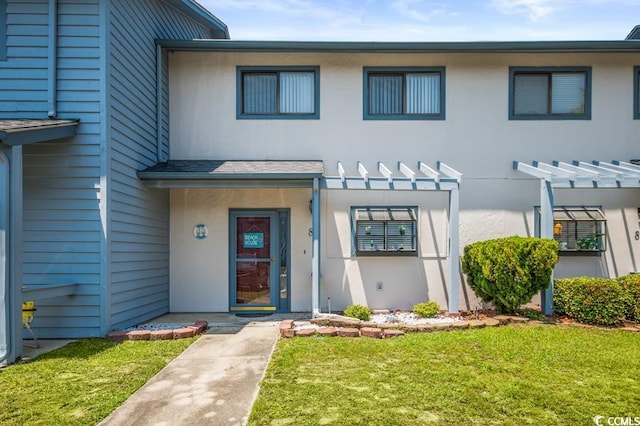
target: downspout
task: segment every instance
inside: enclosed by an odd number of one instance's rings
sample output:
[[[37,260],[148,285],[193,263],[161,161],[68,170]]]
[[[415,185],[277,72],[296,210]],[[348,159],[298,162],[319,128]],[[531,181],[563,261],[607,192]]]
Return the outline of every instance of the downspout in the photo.
[[[163,163],[168,160],[163,156],[162,148],[163,146],[162,133],[163,109],[163,100],[162,96],[163,92],[163,62],[162,53],[163,55],[162,47],[158,44],[156,44],[156,154],[158,163]]]
[[[48,117],[53,118],[57,116],[57,27],[58,21],[57,17],[58,13],[58,5],[57,0],[49,0],[48,42],[48,90],[47,99]]]
[[[312,317],[317,317],[320,312],[319,308],[320,286],[320,210],[320,192],[319,181],[318,177],[313,179],[312,196]]]
[[[10,236],[9,231],[10,224],[9,217],[10,205],[9,207],[10,177],[10,163],[6,154],[0,152],[0,176],[5,186],[0,185],[0,206],[4,206],[3,214],[0,218],[0,363],[7,359],[9,353],[13,351],[11,346],[12,338],[12,315],[10,289],[9,262],[11,258],[8,244]],[[14,359],[9,359],[7,363],[12,363]]]

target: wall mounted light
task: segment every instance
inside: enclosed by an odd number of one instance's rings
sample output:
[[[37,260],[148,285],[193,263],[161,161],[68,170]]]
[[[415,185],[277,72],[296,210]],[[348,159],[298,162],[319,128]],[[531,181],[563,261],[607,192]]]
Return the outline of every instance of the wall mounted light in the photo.
[[[553,231],[554,235],[560,235],[562,232],[562,225],[560,222],[556,222],[554,225]]]

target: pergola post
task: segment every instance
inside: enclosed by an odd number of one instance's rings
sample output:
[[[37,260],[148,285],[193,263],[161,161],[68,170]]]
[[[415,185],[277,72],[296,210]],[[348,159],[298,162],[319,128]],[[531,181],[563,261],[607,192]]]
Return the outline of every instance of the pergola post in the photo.
[[[22,356],[22,288],[22,254],[23,180],[23,166],[22,145],[12,146],[10,172],[11,176],[10,203],[10,220],[9,251],[11,255],[9,279],[9,302],[10,324],[11,330],[7,360],[9,364]]]
[[[448,309],[450,313],[457,313],[459,310],[459,225],[459,191],[458,187],[454,187],[449,192],[449,280],[449,292]]]
[[[320,233],[320,194],[319,181],[318,177],[313,179],[312,200],[312,316],[315,317],[320,313],[319,309],[320,273],[320,245],[319,241]]]
[[[550,181],[541,178],[540,183],[540,238],[553,238],[553,228],[554,224],[553,215],[553,189]],[[549,285],[541,294],[541,304],[542,312],[546,315],[551,315],[553,312],[553,270],[552,272]]]

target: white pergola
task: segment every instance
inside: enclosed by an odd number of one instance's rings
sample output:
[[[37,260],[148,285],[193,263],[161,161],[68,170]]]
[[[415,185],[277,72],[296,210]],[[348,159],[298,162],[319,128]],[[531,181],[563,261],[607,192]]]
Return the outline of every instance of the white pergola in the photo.
[[[462,178],[462,174],[448,165],[438,161],[435,169],[419,160],[414,168],[402,162],[398,162],[391,166],[378,161],[374,169],[368,169],[363,162],[357,161],[356,166],[358,175],[348,177],[341,162],[337,162],[337,175],[322,177],[322,189],[331,190],[382,190],[421,191],[447,191],[449,195],[448,212],[449,236],[448,252],[449,264],[449,274],[448,311],[453,312],[459,312],[459,302],[459,189]],[[313,238],[314,256],[312,288],[312,307],[314,315],[319,314],[319,232],[314,232]],[[318,231],[320,221],[319,192],[314,185],[313,212],[313,229]]]
[[[514,169],[534,177],[540,179],[540,238],[553,238],[554,218],[553,220],[554,197],[553,189],[558,188],[578,188],[589,189],[612,188],[640,188],[640,166],[626,162],[620,161],[605,162],[599,161],[587,162],[577,161],[569,162],[554,161],[550,164],[545,162],[533,161],[531,165],[515,160],[513,164]],[[552,314],[553,278],[548,289],[543,293],[542,301],[543,313]]]

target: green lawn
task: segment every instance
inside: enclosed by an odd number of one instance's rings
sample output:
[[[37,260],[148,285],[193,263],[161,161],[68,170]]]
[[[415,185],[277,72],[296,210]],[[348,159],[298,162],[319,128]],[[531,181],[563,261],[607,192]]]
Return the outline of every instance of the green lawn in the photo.
[[[73,342],[61,348],[42,355],[30,362],[16,364],[0,371],[0,425],[89,425],[96,424],[108,415],[158,371],[190,345],[196,338],[189,339],[125,342],[116,345],[105,339],[87,339]]]
[[[640,334],[636,333],[555,326],[510,326],[472,330],[434,333],[417,333],[390,340],[339,338],[303,338],[283,339],[278,343],[250,418],[250,425],[419,425],[430,424],[513,425],[590,425],[596,415],[619,417],[640,417]]]

